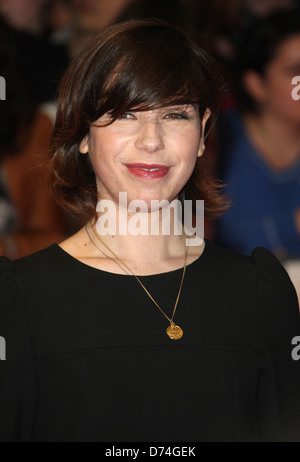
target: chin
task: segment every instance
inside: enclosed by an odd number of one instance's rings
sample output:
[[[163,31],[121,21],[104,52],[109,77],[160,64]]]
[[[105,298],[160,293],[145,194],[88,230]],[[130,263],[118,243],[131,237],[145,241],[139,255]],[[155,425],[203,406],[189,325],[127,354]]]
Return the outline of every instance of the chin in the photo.
[[[146,195],[141,195],[131,199],[128,195],[128,205],[133,202],[134,210],[129,211],[135,211],[138,207],[142,213],[156,212],[161,209],[166,208],[176,199],[178,198],[178,195],[173,196],[155,195],[150,195],[152,196]],[[159,204],[156,203],[159,202]]]

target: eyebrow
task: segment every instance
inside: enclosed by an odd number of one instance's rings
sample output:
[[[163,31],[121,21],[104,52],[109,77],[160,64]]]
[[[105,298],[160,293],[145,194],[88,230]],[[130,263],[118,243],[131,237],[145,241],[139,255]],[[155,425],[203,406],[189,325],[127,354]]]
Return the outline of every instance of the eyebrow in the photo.
[[[198,108],[196,104],[188,103],[184,103],[186,104],[179,104],[169,105],[156,109],[157,110],[162,110],[160,111],[171,109],[173,110],[178,109],[182,110],[183,109],[187,110],[191,108],[195,110],[196,112]]]

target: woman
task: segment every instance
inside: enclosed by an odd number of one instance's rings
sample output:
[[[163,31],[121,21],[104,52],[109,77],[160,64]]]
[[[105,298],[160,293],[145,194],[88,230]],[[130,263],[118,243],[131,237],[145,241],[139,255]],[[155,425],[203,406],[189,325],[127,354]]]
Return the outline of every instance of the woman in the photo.
[[[239,81],[235,88],[238,89],[239,111],[232,110],[225,114],[221,126],[221,135],[220,150],[222,158],[222,177],[227,185],[226,193],[233,200],[233,207],[220,219],[218,229],[218,243],[238,252],[250,254],[254,246],[264,246],[281,258],[300,257],[300,103],[292,98],[292,79],[300,74],[300,13],[295,11],[287,12],[280,11],[267,18],[257,25],[249,35],[240,55]]]
[[[111,27],[90,43],[70,67],[61,85],[57,120],[52,146],[52,185],[59,202],[78,211],[90,211],[91,219],[79,233],[61,244],[14,263],[1,259],[1,285],[0,335],[7,341],[7,359],[1,363],[0,399],[0,438],[4,441],[98,441],[110,442],[173,441],[270,441],[299,439],[300,365],[291,359],[292,341],[299,332],[299,316],[295,291],[286,273],[274,257],[265,249],[256,249],[251,257],[238,256],[200,238],[198,246],[187,246],[185,233],[163,232],[135,236],[127,229],[108,236],[95,219],[95,209],[124,227],[124,217],[134,220],[135,212],[119,202],[119,193],[126,193],[128,200],[149,206],[152,200],[165,201],[160,209],[151,210],[149,223],[165,226],[162,213],[166,207],[171,223],[177,217],[167,205],[179,197],[191,200],[205,199],[206,214],[211,217],[224,209],[224,198],[206,178],[202,159],[207,123],[218,96],[214,67],[207,56],[172,26],[153,20],[127,22]]]

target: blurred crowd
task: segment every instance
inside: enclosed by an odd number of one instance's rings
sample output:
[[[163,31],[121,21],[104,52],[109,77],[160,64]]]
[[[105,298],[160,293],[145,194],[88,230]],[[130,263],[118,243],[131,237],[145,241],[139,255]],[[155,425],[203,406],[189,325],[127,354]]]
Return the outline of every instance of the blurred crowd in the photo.
[[[6,101],[0,101],[0,255],[16,258],[29,254],[61,240],[74,230],[73,220],[54,203],[44,171],[47,164],[49,143],[54,123],[57,93],[60,79],[71,60],[93,36],[114,23],[133,18],[159,18],[172,23],[185,30],[217,60],[226,83],[226,87],[217,124],[213,128],[208,146],[207,167],[210,173],[222,183],[232,206],[221,219],[206,224],[206,236],[235,251],[249,255],[254,247],[265,246],[285,262],[296,283],[300,282],[300,156],[300,100],[292,97],[292,79],[300,74],[300,0],[0,0],[0,74],[6,81]]]

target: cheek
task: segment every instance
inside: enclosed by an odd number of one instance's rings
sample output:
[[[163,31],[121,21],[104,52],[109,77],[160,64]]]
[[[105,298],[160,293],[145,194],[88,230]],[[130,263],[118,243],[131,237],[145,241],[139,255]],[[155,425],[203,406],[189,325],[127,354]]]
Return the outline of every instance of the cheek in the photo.
[[[102,128],[94,133],[91,131],[89,143],[89,152],[90,158],[97,180],[99,191],[114,189],[118,189],[120,181],[120,162],[127,159],[124,153],[127,153],[126,146],[128,143],[128,139],[118,133],[116,134],[111,130],[111,126],[106,128]]]
[[[291,80],[286,76],[282,76],[278,75],[268,80],[267,85],[268,93],[267,102],[270,107],[277,111],[280,111],[280,113],[287,113],[297,111],[297,106],[292,98],[292,94],[293,88],[291,84]],[[298,109],[299,111],[299,104]]]
[[[272,102],[272,100],[277,101],[287,100],[292,97],[291,96],[291,82],[290,82],[285,78],[278,75],[277,76],[275,75],[274,77],[267,82],[267,86],[269,94],[269,98]]]
[[[101,144],[98,139],[91,136],[89,142],[89,155],[92,166],[97,178],[106,178],[110,171],[110,169],[106,167],[110,160],[105,142],[101,141]]]
[[[173,145],[178,158],[179,162],[187,166],[190,165],[195,165],[198,157],[199,150],[201,139],[200,128],[192,130],[188,130],[182,133],[178,133],[175,137],[174,135]]]
[[[289,117],[290,121],[295,123],[300,124],[300,101],[295,101],[292,99],[288,106],[286,108],[287,113],[287,117]]]
[[[106,128],[99,128],[95,130],[96,131],[91,130],[88,148],[90,157],[93,164],[98,165],[111,163],[114,157],[115,152],[117,152],[118,146],[118,138],[116,139],[110,134]]]

